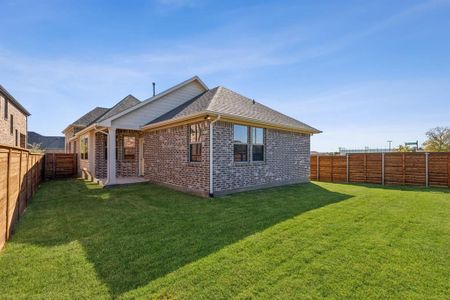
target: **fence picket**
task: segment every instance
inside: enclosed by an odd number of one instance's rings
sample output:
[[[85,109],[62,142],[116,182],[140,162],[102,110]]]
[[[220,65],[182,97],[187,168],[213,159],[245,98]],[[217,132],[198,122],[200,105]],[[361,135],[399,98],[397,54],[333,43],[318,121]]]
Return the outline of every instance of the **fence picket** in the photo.
[[[0,178],[4,178],[3,191],[0,191],[0,207],[6,208],[4,213],[5,227],[1,221],[2,225],[0,229],[0,251],[4,246],[5,242],[9,239],[14,229],[15,222],[18,221],[22,214],[21,209],[25,210],[24,206],[26,207],[33,194],[28,192],[28,184],[34,181],[33,185],[37,188],[42,178],[38,176],[30,176],[30,171],[34,170],[35,174],[39,175],[38,168],[42,168],[42,164],[37,163],[33,165],[29,163],[31,159],[39,163],[43,159],[43,155],[39,154],[32,154],[27,150],[20,148],[0,145],[0,153],[3,153],[3,163],[6,163],[3,169],[7,176],[2,175]]]
[[[376,183],[384,185],[412,185],[446,187],[450,187],[450,153],[370,153],[362,154],[352,153],[345,156],[326,156],[324,155],[315,157],[317,161],[315,168],[317,173],[315,177],[319,181],[370,183]],[[319,175],[321,170],[324,176]]]

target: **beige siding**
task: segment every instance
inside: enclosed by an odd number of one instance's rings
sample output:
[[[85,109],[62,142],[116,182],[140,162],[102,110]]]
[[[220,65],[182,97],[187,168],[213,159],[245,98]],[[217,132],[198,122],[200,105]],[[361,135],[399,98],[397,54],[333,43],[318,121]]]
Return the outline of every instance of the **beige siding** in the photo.
[[[137,129],[167,112],[190,100],[206,90],[197,82],[193,82],[182,87],[163,97],[147,104],[115,120],[114,120],[112,125],[117,128],[132,129]]]

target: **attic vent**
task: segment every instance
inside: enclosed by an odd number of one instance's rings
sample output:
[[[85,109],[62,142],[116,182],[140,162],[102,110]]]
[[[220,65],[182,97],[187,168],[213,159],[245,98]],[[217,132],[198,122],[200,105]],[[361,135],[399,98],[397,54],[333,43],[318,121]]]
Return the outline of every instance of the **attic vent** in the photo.
[[[254,99],[252,100],[253,104],[256,104],[256,101]]]
[[[156,88],[156,83],[154,82],[152,82],[153,90],[153,95],[154,97],[156,93],[156,89],[155,86]]]

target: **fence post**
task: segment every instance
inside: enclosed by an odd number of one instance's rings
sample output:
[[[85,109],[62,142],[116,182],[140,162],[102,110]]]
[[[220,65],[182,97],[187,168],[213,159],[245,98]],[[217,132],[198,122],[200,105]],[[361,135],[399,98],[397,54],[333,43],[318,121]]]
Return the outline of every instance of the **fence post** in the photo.
[[[320,163],[319,154],[317,154],[317,181],[320,181],[320,165],[319,165]]]
[[[19,184],[18,191],[18,199],[17,203],[18,207],[18,220],[20,220],[21,214],[20,210],[21,198],[21,189],[23,180],[22,179],[22,156],[23,152],[24,151],[20,150],[19,168],[19,179],[18,186]]]
[[[35,179],[36,183],[35,188],[35,194],[38,188],[39,182],[39,173],[40,175],[39,168],[40,163],[39,165],[40,160],[36,157],[36,161],[35,166],[36,170],[35,172],[36,176],[35,176],[36,178]]]
[[[365,153],[364,156],[364,182],[367,183],[367,153]]]
[[[52,169],[53,173],[52,174],[52,178],[55,179],[56,177],[56,156],[54,152],[52,155],[52,161],[53,159],[52,165]]]
[[[382,184],[384,187],[385,183],[385,153],[382,153]]]
[[[425,153],[425,171],[426,187],[430,186],[429,185],[429,153],[427,153],[429,152]]]
[[[349,182],[349,153],[347,153],[346,156],[346,180],[348,184]]]
[[[405,156],[406,156],[404,152],[402,155],[402,161],[403,177],[403,185],[405,185],[406,181],[406,174],[405,174],[406,172],[405,167],[406,169],[405,164]]]
[[[9,211],[10,187],[10,176],[11,170],[10,172],[11,166],[11,161],[12,149],[10,148],[8,153],[8,157],[7,162],[8,162],[7,167],[7,183],[6,202],[6,240],[8,240],[10,235],[9,228],[10,230],[9,221]]]
[[[448,162],[447,165],[448,165],[447,170],[448,182],[448,186],[450,189],[450,155],[448,155],[447,158],[448,158],[447,161]]]
[[[26,164],[25,178],[25,207],[28,207],[28,187],[29,167],[29,153],[26,153]]]
[[[334,182],[333,177],[333,170],[334,156],[334,152],[331,157],[331,169],[330,176],[331,182]]]

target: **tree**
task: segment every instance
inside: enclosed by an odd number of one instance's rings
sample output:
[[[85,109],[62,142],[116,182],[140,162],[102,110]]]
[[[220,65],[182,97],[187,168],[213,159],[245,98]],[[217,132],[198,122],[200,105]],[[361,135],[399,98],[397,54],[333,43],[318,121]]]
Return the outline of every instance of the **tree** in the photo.
[[[42,153],[45,151],[41,148],[41,144],[35,143],[33,143],[29,149],[31,153]]]
[[[413,151],[411,147],[404,145],[399,145],[398,147],[394,149],[394,151],[399,152],[411,152]]]
[[[446,152],[450,151],[450,127],[437,127],[430,130],[426,133],[428,139],[427,140],[424,144],[425,150],[431,152]]]

